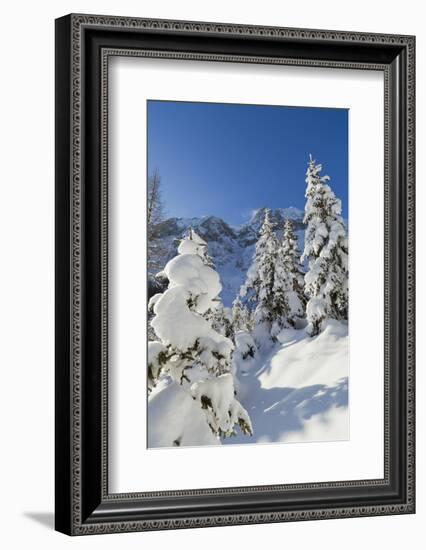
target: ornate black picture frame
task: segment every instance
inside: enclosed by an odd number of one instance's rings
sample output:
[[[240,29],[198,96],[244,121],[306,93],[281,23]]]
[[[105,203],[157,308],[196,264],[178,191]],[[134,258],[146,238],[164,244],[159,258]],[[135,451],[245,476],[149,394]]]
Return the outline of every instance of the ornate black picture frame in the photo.
[[[72,535],[134,531],[415,513],[414,407],[414,273],[415,37],[390,35],[131,18],[72,14],[56,20],[56,431],[56,530]],[[384,479],[287,485],[237,487],[145,493],[115,494],[108,493],[107,449],[108,445],[107,263],[108,193],[107,146],[108,99],[107,92],[108,58],[115,55],[161,58],[290,65],[383,71],[385,86],[384,201],[385,219],[385,289]]]

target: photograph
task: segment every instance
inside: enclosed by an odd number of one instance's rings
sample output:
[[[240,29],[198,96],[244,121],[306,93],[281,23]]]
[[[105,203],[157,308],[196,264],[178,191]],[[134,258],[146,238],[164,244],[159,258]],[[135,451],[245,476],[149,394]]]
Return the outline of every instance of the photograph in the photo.
[[[349,110],[341,108],[148,100],[147,105],[147,165],[146,184],[147,240],[147,448],[159,448],[227,445],[349,441],[349,243],[348,136]]]
[[[285,528],[289,543],[299,547],[302,533],[308,547],[359,548],[358,523],[390,549],[402,546],[416,514],[416,32],[422,29],[421,18],[405,16],[400,9],[393,20],[369,4],[367,30],[365,10],[328,10],[314,2],[299,13],[253,10],[245,2],[243,14],[207,12],[201,2],[199,14],[176,5],[125,15],[72,13],[59,7],[55,21],[55,197],[42,200],[55,212],[55,246],[47,239],[50,256],[43,264],[55,266],[54,323],[55,377],[42,383],[44,390],[54,389],[55,430],[52,430],[52,406],[40,394],[30,377],[41,378],[30,356],[24,402],[49,404],[45,434],[54,442],[55,461],[41,454],[34,479],[52,489],[54,469],[56,537],[119,534],[131,545],[131,531],[149,537],[171,532],[170,542],[182,546],[209,527],[208,538],[195,546],[245,544],[246,525],[269,524],[271,531]],[[17,192],[20,209],[7,208],[20,227],[30,211],[52,231],[52,223],[35,208],[34,158],[14,160],[7,187]],[[14,253],[5,256],[20,259],[26,277],[32,254],[40,265],[40,234],[22,227],[11,233],[38,237],[30,256]],[[15,532],[32,532],[26,528],[44,509],[25,505]],[[28,350],[45,360],[47,351],[13,341],[10,357],[14,366],[17,350]],[[45,159],[46,140],[31,137],[29,149]],[[21,330],[24,316],[10,284],[6,286]],[[12,73],[26,88],[32,66]],[[29,127],[43,130],[53,145],[52,125],[36,123]],[[52,51],[52,33],[35,18]],[[19,437],[23,457],[31,446],[31,438]],[[17,167],[25,167],[30,177],[21,179],[15,186]],[[28,324],[36,331],[41,325],[51,350],[53,340],[40,322]],[[265,542],[265,525],[259,526],[256,548]],[[23,409],[20,435],[31,416]],[[51,279],[41,270],[43,284],[52,289]],[[318,536],[332,519],[330,536]],[[39,119],[44,99],[32,110]],[[17,269],[4,270],[20,283]],[[16,133],[23,157],[21,124]],[[39,314],[47,304],[24,310]],[[210,537],[219,531],[226,533],[224,540]],[[53,175],[53,165],[37,172]],[[28,201],[20,181],[28,182]],[[42,55],[53,70],[52,55]],[[30,433],[42,436],[38,425]]]

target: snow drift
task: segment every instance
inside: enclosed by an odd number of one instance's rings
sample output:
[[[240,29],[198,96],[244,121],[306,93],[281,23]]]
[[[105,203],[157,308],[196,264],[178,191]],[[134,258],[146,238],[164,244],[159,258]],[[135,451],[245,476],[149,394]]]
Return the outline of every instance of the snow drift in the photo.
[[[346,322],[330,320],[325,324],[323,332],[312,338],[306,335],[305,330],[285,329],[279,335],[279,342],[269,353],[258,360],[259,369],[242,372],[240,368],[237,373],[240,400],[250,415],[253,427],[253,437],[248,440],[239,436],[222,443],[261,443],[347,440],[349,436],[348,383],[349,366],[348,361],[348,328]]]
[[[251,437],[239,433],[235,436],[221,439],[214,436],[206,422],[206,411],[199,407],[199,396],[206,393],[206,388],[199,384],[195,385],[190,395],[175,383],[156,387],[148,401],[148,447],[170,447],[175,440],[175,445],[185,446],[232,444],[277,443],[348,440],[349,436],[348,387],[348,328],[345,322],[328,320],[323,332],[311,339],[304,330],[284,329],[279,335],[279,341],[270,352],[264,355],[247,356],[248,366],[242,358],[242,354],[236,354],[233,367],[234,383],[241,406],[249,415],[253,432]],[[209,388],[208,392],[217,403],[215,408],[223,413],[219,422],[228,422],[224,413],[229,405],[225,398],[232,398],[231,386],[219,378],[217,388]],[[241,340],[237,346],[244,350],[253,343],[247,334],[240,333]],[[218,393],[219,385],[226,385],[226,390]]]

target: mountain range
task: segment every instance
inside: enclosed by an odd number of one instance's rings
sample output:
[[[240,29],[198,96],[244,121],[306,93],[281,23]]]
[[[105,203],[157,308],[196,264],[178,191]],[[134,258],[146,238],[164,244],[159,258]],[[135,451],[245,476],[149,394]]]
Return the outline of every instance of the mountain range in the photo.
[[[161,257],[157,259],[160,271],[168,261],[176,255],[179,242],[190,226],[208,243],[208,252],[211,257],[220,276],[222,285],[222,291],[221,295],[224,305],[230,307],[246,277],[246,273],[252,262],[255,244],[258,238],[260,228],[264,220],[266,208],[259,208],[253,212],[249,220],[239,227],[233,226],[217,216],[209,216],[190,218],[182,218],[172,217],[163,221],[156,226],[156,232],[160,240]],[[278,236],[281,236],[282,229],[285,219],[291,219],[298,237],[300,250],[302,250],[304,236],[303,211],[294,207],[271,209],[271,219],[275,226]],[[156,278],[152,272],[149,276],[149,295],[163,290],[161,280]]]

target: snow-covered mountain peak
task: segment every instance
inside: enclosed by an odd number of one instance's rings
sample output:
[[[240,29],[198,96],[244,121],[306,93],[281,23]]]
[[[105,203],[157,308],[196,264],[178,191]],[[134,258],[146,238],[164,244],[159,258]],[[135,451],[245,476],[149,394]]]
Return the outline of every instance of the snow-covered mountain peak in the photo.
[[[157,271],[176,255],[178,244],[190,226],[208,243],[208,253],[212,258],[216,268],[220,275],[223,289],[221,295],[225,305],[230,306],[246,276],[247,271],[251,263],[255,244],[259,235],[259,231],[264,219],[266,207],[255,210],[249,221],[239,227],[233,227],[221,218],[213,215],[192,218],[172,217],[157,225],[156,232],[161,242],[162,255],[158,259],[159,267]],[[287,208],[271,209],[271,217],[278,235],[280,236],[285,219],[292,219],[301,249],[304,231],[303,218],[304,212],[292,206]],[[150,278],[152,287],[149,294],[159,291],[151,276],[156,274],[152,272]]]
[[[280,209],[279,209],[283,217],[287,219],[294,220],[298,221],[303,220],[304,215],[304,211],[296,207],[290,206],[291,207]]]
[[[282,208],[270,209],[270,216],[272,221],[277,224],[283,223],[287,219],[297,222],[303,222],[304,212],[296,207],[291,206],[287,208]],[[268,207],[263,207],[258,209],[254,210],[247,225],[255,226],[256,227],[261,225],[265,217],[265,213]]]

